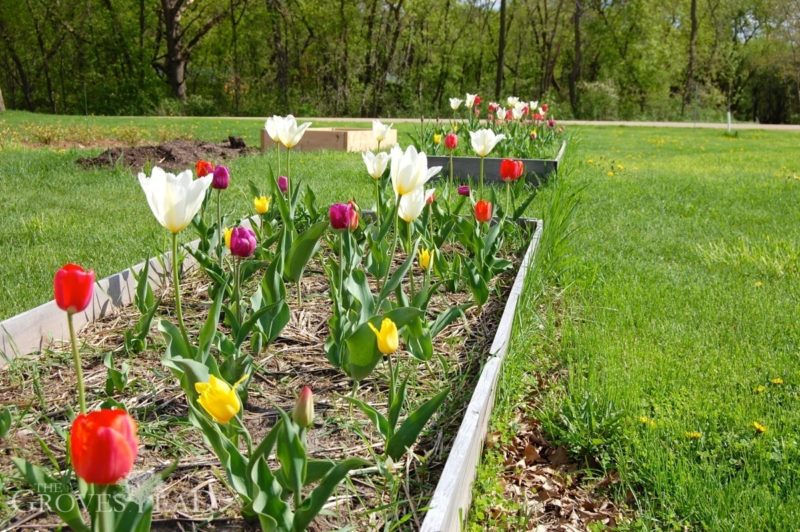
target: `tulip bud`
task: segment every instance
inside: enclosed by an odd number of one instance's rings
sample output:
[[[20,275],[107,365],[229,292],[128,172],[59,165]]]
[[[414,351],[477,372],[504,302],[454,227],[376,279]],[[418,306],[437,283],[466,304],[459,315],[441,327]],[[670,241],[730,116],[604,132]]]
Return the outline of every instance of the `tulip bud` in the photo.
[[[204,177],[214,172],[214,165],[207,161],[201,159],[197,161],[195,169],[197,177]]]
[[[257,243],[255,234],[251,229],[243,227],[236,227],[232,229],[230,238],[229,247],[232,255],[242,258],[250,257],[254,253]]]
[[[485,200],[479,200],[474,207],[474,214],[477,221],[481,223],[485,223],[490,221],[492,217],[492,204]]]
[[[549,109],[549,105],[547,104],[542,104],[540,108],[545,114]]]
[[[521,160],[509,159],[504,159],[500,165],[500,178],[505,182],[514,181],[520,178],[524,172],[524,164]]]
[[[224,232],[224,236],[225,244],[226,248],[230,249],[232,236],[233,228],[225,228]]]
[[[536,130],[532,130],[530,134],[530,138],[533,140],[536,140],[538,136]]]
[[[431,260],[434,252],[434,250],[429,251],[428,249],[422,249],[419,253],[418,261],[420,266],[423,270],[428,270],[431,264]]]
[[[270,205],[271,201],[271,197],[267,196],[260,196],[254,198],[253,202],[255,213],[262,215],[268,212]]]
[[[105,485],[115,484],[129,474],[135,461],[138,451],[137,427],[135,422],[123,409],[103,409],[85,414],[79,414],[73,422],[69,437],[71,462],[77,476],[90,484]]]
[[[277,182],[280,191],[285,194],[288,192],[289,184],[289,182],[288,177],[284,176],[279,176]]]
[[[358,225],[358,217],[357,213],[354,213],[354,209],[351,203],[334,203],[329,208],[329,218],[332,228],[338,230],[353,229],[352,225],[354,221],[356,228]]]
[[[95,280],[95,275],[93,270],[86,271],[81,266],[74,264],[67,264],[57,271],[54,277],[54,294],[57,305],[63,310],[71,314],[85,310],[91,302],[93,291],[93,287]]]
[[[442,139],[442,135],[438,133],[433,135],[433,141],[435,145],[439,145],[440,144]]]
[[[453,133],[448,133],[445,137],[444,142],[445,146],[448,150],[452,151],[456,149],[458,145],[458,136]]]
[[[296,402],[293,414],[293,421],[302,428],[307,429],[313,425],[314,415],[314,407],[313,394],[311,388],[307,386],[303,386]]]
[[[473,106],[476,107],[480,105],[482,100],[481,101],[481,97],[478,95],[476,95],[473,102]]]
[[[376,336],[378,349],[382,354],[387,355],[391,354],[397,351],[399,347],[399,336],[396,324],[390,318],[384,318],[381,324],[380,330],[375,327],[371,322],[367,322],[370,328]]]
[[[223,190],[229,187],[230,179],[230,173],[227,167],[222,165],[218,165],[213,172],[213,177],[211,187],[218,190]]]
[[[248,376],[243,376],[238,382],[231,386],[225,381],[210,374],[208,382],[199,382],[195,383],[195,389],[199,396],[197,401],[204,410],[217,422],[223,424],[227,424],[232,418],[238,414],[241,408],[241,403],[236,390],[237,386],[246,380]]]
[[[348,225],[349,230],[353,231],[357,229],[359,225],[359,213],[357,204],[353,200],[349,200],[348,204],[351,208],[349,222],[349,227]]]
[[[460,185],[457,190],[459,195],[462,196],[470,196],[470,187],[467,185]]]
[[[550,128],[554,128],[556,124],[556,122],[553,118],[547,120],[547,126]]]

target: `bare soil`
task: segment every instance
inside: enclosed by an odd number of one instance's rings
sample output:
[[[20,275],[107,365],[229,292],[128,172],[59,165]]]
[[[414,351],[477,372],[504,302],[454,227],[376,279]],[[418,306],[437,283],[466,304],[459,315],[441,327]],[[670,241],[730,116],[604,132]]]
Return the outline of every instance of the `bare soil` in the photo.
[[[136,485],[177,459],[179,468],[155,492],[154,530],[244,530],[252,527],[239,517],[239,501],[228,486],[216,458],[203,443],[199,432],[186,421],[187,408],[181,389],[160,362],[164,342],[153,325],[147,350],[137,355],[125,354],[122,334],[138,320],[138,312],[132,307],[88,326],[79,334],[90,410],[107,400],[104,390],[107,371],[103,364],[104,353],[113,352],[117,368],[125,361],[131,366],[129,386],[112,398],[125,404],[139,424],[140,453],[128,483]],[[396,467],[402,485],[397,500],[392,500],[384,478],[369,469],[352,476],[338,488],[325,510],[312,525],[311,530],[329,530],[349,526],[354,530],[380,530],[388,518],[409,517],[403,529],[418,529],[443,466],[496,329],[513,276],[509,273],[496,279],[497,294],[480,310],[473,308],[434,339],[435,358],[425,365],[402,351],[393,360],[409,376],[409,406],[413,408],[445,387],[452,389],[443,409],[433,418],[416,445]],[[327,280],[319,257],[312,262],[302,282],[303,304],[297,307],[292,286],[286,298],[292,308],[291,320],[275,342],[255,356],[255,368],[243,420],[257,442],[276,421],[276,406],[290,411],[300,388],[307,383],[314,389],[317,417],[308,438],[309,454],[315,458],[366,457],[382,453],[382,442],[367,419],[342,398],[351,393],[351,380],[327,361],[323,348],[330,308]],[[42,438],[65,469],[65,436],[76,400],[74,371],[71,366],[68,346],[62,344],[35,356],[15,359],[7,370],[0,372],[0,405],[13,405],[15,412],[25,414],[0,444],[0,505],[0,528],[25,529],[53,529],[59,520],[39,507],[36,497],[25,487],[9,458],[18,455],[44,466],[49,462],[38,441]],[[201,326],[208,307],[208,281],[196,270],[183,283],[184,310],[191,337]],[[357,397],[385,411],[387,375],[384,363],[358,387]],[[438,292],[428,308],[431,315],[468,300],[467,294]],[[159,317],[172,319],[173,306],[169,292],[163,294]],[[418,283],[423,273],[415,272]]]
[[[187,168],[194,168],[196,162],[201,159],[216,161],[225,161],[241,156],[257,153],[257,148],[247,147],[242,139],[237,137],[230,137],[226,142],[218,144],[204,141],[186,140],[174,140],[155,145],[120,147],[111,147],[95,157],[80,158],[75,162],[84,168],[91,169],[114,167],[119,165],[136,170],[140,170],[149,166],[159,166],[170,171],[180,171]]]

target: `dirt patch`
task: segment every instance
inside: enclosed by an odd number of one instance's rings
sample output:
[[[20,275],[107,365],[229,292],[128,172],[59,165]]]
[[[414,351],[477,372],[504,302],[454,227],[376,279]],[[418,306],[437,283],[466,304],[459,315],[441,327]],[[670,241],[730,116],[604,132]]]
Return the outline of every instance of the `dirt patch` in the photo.
[[[113,167],[120,165],[136,170],[155,165],[171,171],[181,171],[188,168],[194,168],[196,162],[200,159],[204,159],[217,162],[232,159],[240,156],[253,154],[257,152],[256,148],[248,148],[242,139],[237,137],[229,137],[226,142],[218,144],[204,141],[182,140],[175,140],[156,145],[120,147],[109,148],[97,156],[93,157],[80,158],[75,162],[86,169],[93,169]]]

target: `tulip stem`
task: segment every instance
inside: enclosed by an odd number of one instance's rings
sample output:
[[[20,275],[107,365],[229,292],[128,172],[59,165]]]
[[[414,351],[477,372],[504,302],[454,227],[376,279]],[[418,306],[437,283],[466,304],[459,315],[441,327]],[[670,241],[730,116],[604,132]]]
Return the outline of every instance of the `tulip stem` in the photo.
[[[77,341],[74,328],[73,319],[73,313],[67,312],[67,318],[69,331],[73,358],[73,362],[75,367],[77,381],[79,404],[81,414],[86,414],[86,409],[85,390],[82,366],[77,347]]]
[[[344,236],[343,231],[339,231],[339,288],[339,297],[341,302],[343,292],[344,290],[343,286],[344,276]]]
[[[397,246],[399,227],[399,218],[398,211],[400,196],[398,196],[395,203],[395,208],[392,216],[395,221],[395,229],[393,232],[393,241],[390,254],[390,259],[382,282],[380,288],[381,290],[388,280],[393,263]]]
[[[506,182],[506,217],[511,211],[511,199],[510,186],[510,182]]]
[[[221,272],[224,274],[223,251],[223,231],[222,227],[221,206],[221,199],[220,201],[221,190],[217,189],[217,199],[216,203],[217,215],[217,253]]]
[[[178,247],[177,234],[172,232],[172,264],[173,284],[175,300],[175,307],[178,324],[187,348],[190,346],[190,343],[188,335],[184,322],[181,302],[180,285]]]
[[[378,229],[380,230],[380,223],[381,207],[382,207],[381,203],[381,199],[380,184],[381,179],[380,177],[374,180],[375,184],[376,196],[376,217]]]
[[[407,252],[409,255],[413,254],[412,243],[412,222],[407,222]],[[413,269],[413,264],[412,267],[408,269],[409,275],[409,282],[411,299],[413,300],[415,296],[414,276]]]
[[[298,309],[302,304],[302,289],[301,280],[297,280],[297,301]]]
[[[481,157],[480,160],[480,185],[479,187],[480,197],[483,198],[484,186],[484,163],[485,157]]]
[[[237,257],[234,262],[234,292],[235,312],[237,321],[241,326],[242,319],[241,315],[240,296],[240,281],[241,263],[241,259]]]
[[[453,157],[453,152],[451,149],[449,159],[449,170],[448,193],[453,187],[454,176]]]

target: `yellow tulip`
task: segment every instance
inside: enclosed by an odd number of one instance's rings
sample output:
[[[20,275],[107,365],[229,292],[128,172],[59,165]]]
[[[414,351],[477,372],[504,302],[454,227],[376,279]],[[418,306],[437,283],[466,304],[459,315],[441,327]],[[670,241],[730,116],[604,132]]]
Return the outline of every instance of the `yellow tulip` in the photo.
[[[224,231],[224,236],[225,244],[226,248],[230,249],[230,246],[233,228],[226,228]]]
[[[254,210],[255,210],[257,214],[263,215],[269,210],[271,202],[271,196],[261,196],[259,197],[255,197],[253,201]]]
[[[241,404],[236,390],[237,386],[247,378],[247,374],[235,384],[231,386],[223,380],[211,375],[208,382],[201,382],[195,383],[195,389],[200,396],[197,401],[209,415],[217,422],[222,424],[226,424],[241,410]]]
[[[433,141],[435,145],[439,145],[441,143],[442,135],[440,134],[434,134],[433,139]]]
[[[428,249],[422,249],[419,253],[418,261],[421,268],[425,270],[428,270],[431,264],[431,260],[433,256],[433,250],[429,251]]]
[[[378,348],[381,353],[385,355],[391,354],[397,351],[399,347],[399,339],[397,326],[390,318],[384,318],[379,331],[372,323],[368,322],[369,326],[376,335]]]

